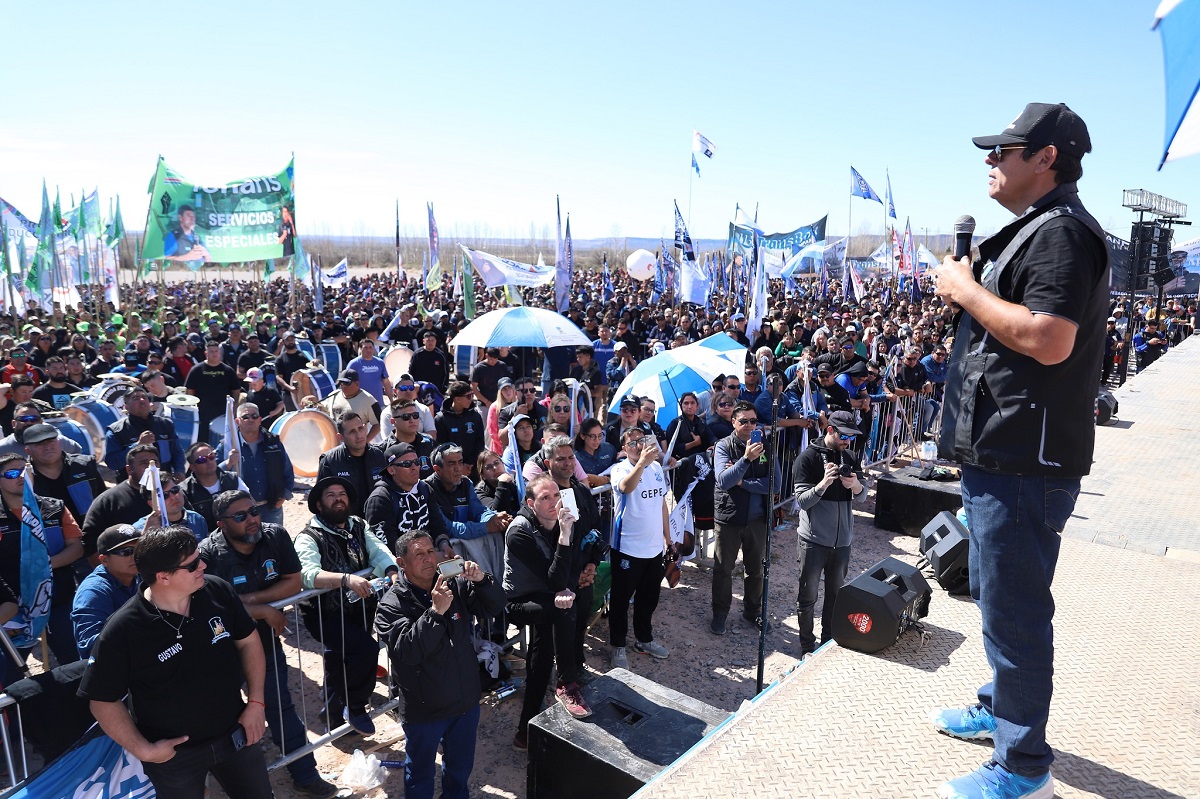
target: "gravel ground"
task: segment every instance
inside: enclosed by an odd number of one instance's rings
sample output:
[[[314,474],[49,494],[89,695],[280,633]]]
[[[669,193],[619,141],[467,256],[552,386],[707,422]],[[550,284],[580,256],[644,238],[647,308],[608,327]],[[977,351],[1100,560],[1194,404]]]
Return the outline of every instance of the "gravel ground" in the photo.
[[[756,692],[758,633],[737,616],[741,595],[740,564],[734,582],[735,599],[727,635],[720,638],[709,633],[711,571],[702,563],[687,563],[678,587],[664,590],[655,617],[655,638],[670,650],[670,658],[660,661],[630,652],[630,669],[649,679],[731,712]],[[521,691],[503,700],[484,697],[475,766],[471,781],[472,797],[524,797],[526,756],[511,749],[521,702]],[[794,526],[777,531],[773,537],[769,592],[769,611],[773,627],[768,636],[765,675],[768,684],[793,664],[799,652],[795,608],[798,575]],[[356,748],[385,760],[403,760],[403,731],[395,719],[386,715],[376,719],[377,733],[367,739],[353,733],[317,749],[316,758],[323,775],[343,788],[339,795],[403,796],[402,769],[387,769],[384,785],[366,793],[349,790],[340,776]],[[913,562],[917,552],[917,539],[877,529],[873,524],[874,491],[857,510],[850,574],[854,576],[885,557],[894,555]],[[304,653],[300,669],[295,669],[295,651],[289,651],[294,697],[304,681],[310,717],[322,672],[314,642],[302,631],[299,644]],[[598,619],[587,639],[587,666],[594,672],[608,670],[607,619]],[[287,529],[299,532],[309,515],[300,495],[285,508]],[[284,768],[272,773],[276,796],[282,799],[298,797]],[[376,701],[383,702],[387,685],[381,681]],[[277,751],[267,743],[268,760],[276,758]],[[225,796],[214,785],[211,796]],[[310,731],[319,727],[315,719],[309,722]]]

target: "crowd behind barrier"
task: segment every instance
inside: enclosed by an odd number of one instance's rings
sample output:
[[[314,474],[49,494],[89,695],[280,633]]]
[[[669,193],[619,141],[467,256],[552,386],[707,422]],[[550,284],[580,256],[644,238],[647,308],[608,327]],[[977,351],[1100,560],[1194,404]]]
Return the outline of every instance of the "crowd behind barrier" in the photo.
[[[952,316],[923,281],[919,291],[880,277],[865,280],[865,297],[844,296],[839,282],[814,278],[773,284],[766,318],[758,330],[749,330],[743,297],[717,290],[705,306],[685,304],[624,276],[577,271],[567,318],[595,339],[588,349],[502,348],[496,353],[454,346],[454,335],[468,323],[465,300],[455,295],[448,277],[432,292],[403,275],[356,277],[317,308],[305,286],[224,281],[122,287],[122,308],[95,303],[85,289],[85,307],[0,315],[0,425],[8,438],[0,442],[32,457],[35,485],[52,491],[54,480],[38,481],[54,446],[80,454],[54,455],[70,468],[96,463],[86,498],[77,482],[60,498],[80,518],[85,556],[95,560],[96,510],[147,517],[136,486],[146,459],[158,458],[167,495],[185,470],[190,481],[205,462],[239,473],[265,514],[278,512],[293,489],[291,481],[273,482],[282,472],[309,479],[349,459],[351,438],[380,442],[379,459],[361,475],[368,493],[387,464],[384,448],[406,441],[425,479],[441,471],[439,443],[464,443],[464,470],[477,479],[472,423],[484,429],[477,440],[506,461],[510,478],[519,480],[540,442],[520,442],[519,413],[503,406],[525,378],[542,387],[532,414],[538,432],[557,420],[571,433],[592,417],[620,432],[620,414],[608,413],[622,379],[647,356],[722,333],[748,348],[745,369],[734,363],[721,387],[702,393],[699,419],[728,436],[730,403],[717,403],[723,389],[731,400],[751,401],[774,449],[783,488],[770,499],[775,526],[793,509],[792,469],[801,451],[835,407],[850,410],[860,431],[852,447],[864,466],[881,471],[898,459],[926,460],[941,423],[941,384],[952,347]],[[1151,300],[1113,297],[1112,346],[1106,353],[1110,385],[1124,379],[1126,365],[1147,366],[1194,331],[1196,308],[1190,298],[1168,298],[1159,320]],[[278,768],[351,731],[351,726],[314,714],[332,688],[302,677],[296,703],[306,730],[318,736],[301,749],[283,752],[269,767]],[[710,447],[687,455],[671,450],[664,465],[673,505],[683,496],[701,458],[711,465]],[[309,648],[300,639],[300,601],[338,589],[314,589],[270,604],[279,610],[291,608],[290,646],[302,671]],[[611,485],[598,467],[583,474],[601,509],[608,543],[616,537]],[[28,776],[24,743],[5,740],[10,784]],[[103,480],[124,477],[132,497],[122,505],[100,500]],[[713,521],[697,518],[698,556],[711,554]],[[482,520],[447,517],[458,533],[447,536],[470,549],[469,526]],[[501,292],[479,292],[476,314],[510,303]],[[579,450],[578,460],[593,465],[619,457],[621,440],[608,453]],[[556,419],[554,386],[565,387],[574,410]],[[532,305],[553,305],[549,289],[526,289],[521,300]],[[200,526],[204,509],[184,479],[179,486]],[[399,705],[389,667],[386,701],[372,710],[375,716]],[[503,645],[524,653],[528,638],[504,627]],[[646,419],[648,431],[669,446],[652,407]],[[227,410],[227,397],[255,405],[258,413]],[[392,407],[418,401],[409,420],[393,417]],[[490,501],[511,503],[516,495],[492,485]],[[147,417],[133,394],[147,392],[154,409]],[[770,430],[772,395],[779,395],[779,426]],[[0,707],[19,717],[20,707],[3,694]],[[1161,322],[1162,339],[1147,336],[1147,324]],[[56,439],[36,428],[44,420],[60,431]],[[139,433],[114,443],[114,427]],[[254,448],[237,438],[244,423]],[[143,420],[165,417],[168,426]],[[80,576],[92,567],[81,559]]]

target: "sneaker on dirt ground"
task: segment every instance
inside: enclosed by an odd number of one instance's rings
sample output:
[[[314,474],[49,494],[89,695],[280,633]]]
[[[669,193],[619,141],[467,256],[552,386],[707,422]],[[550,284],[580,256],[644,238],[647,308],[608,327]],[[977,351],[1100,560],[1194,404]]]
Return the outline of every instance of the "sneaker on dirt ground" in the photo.
[[[560,687],[556,691],[556,697],[558,701],[574,718],[581,719],[588,717],[593,713],[583,696],[580,688],[577,683],[572,682]]]
[[[527,732],[518,731],[515,735],[511,745],[516,752],[524,753],[528,751],[528,737]]]
[[[930,720],[938,731],[948,736],[965,740],[992,739],[996,726],[996,720],[989,709],[979,703],[963,708],[954,708],[931,711]]]
[[[1012,773],[992,760],[970,774],[940,785],[938,792],[939,799],[1051,799],[1054,795],[1054,781],[1049,771],[1036,777],[1026,777]]]
[[[657,659],[666,659],[669,654],[668,650],[663,646],[655,641],[648,642],[635,642],[634,648],[637,653],[649,655]]]
[[[343,712],[343,719],[356,731],[365,736],[375,735],[376,729],[372,719],[365,708],[360,708],[353,711],[348,707]]]
[[[710,631],[716,635],[726,635],[726,615],[714,615],[710,625]]]

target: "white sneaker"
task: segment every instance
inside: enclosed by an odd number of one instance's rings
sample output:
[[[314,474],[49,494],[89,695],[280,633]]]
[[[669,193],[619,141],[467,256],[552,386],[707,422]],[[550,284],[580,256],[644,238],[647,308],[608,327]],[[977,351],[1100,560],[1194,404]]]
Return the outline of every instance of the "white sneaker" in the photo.
[[[626,647],[614,647],[611,654],[610,661],[610,667],[613,669],[621,668],[628,669],[628,661],[626,653]]]

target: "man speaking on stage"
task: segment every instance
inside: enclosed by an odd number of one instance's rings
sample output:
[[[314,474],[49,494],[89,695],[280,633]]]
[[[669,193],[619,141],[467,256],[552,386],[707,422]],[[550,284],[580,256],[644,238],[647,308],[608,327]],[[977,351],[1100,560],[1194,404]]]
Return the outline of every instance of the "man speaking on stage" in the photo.
[[[978,261],[948,257],[935,269],[936,293],[962,312],[948,378],[939,455],[962,464],[962,497],[970,533],[970,588],[981,611],[984,645],[993,680],[978,690],[978,702],[968,707],[933,712],[932,719],[939,731],[959,739],[994,739],[993,758],[976,771],[942,785],[938,795],[958,799],[1052,797],[1054,790],[1050,767],[1054,754],[1044,738],[1052,693],[1054,605],[1051,588],[1063,530],[1093,459],[1094,403],[1098,392],[1109,280],[1108,256],[1102,228],[1083,207],[1076,191],[1083,157],[1092,147],[1084,121],[1064,104],[1030,103],[1000,135],[973,138],[974,145],[986,151],[990,196],[1017,217],[980,245]]]

